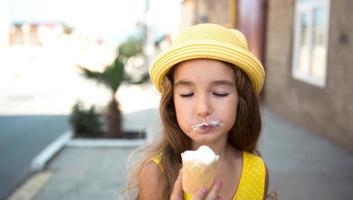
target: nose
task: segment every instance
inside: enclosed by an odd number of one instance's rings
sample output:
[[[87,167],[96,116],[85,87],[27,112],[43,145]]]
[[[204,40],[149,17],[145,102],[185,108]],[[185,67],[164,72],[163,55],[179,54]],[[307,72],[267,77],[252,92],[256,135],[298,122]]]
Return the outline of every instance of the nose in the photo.
[[[198,116],[203,118],[207,118],[212,112],[212,106],[209,97],[206,95],[199,95],[197,98],[196,107],[196,111]]]

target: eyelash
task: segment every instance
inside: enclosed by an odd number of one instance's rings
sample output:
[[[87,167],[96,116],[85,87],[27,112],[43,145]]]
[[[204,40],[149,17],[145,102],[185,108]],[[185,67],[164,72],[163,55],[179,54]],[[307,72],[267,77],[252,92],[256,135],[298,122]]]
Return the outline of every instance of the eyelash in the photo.
[[[229,95],[229,93],[212,93],[216,96],[221,97],[225,97]]]
[[[211,93],[214,95],[218,97],[225,97],[229,95],[229,93]],[[181,97],[184,98],[190,97],[194,95],[193,93],[188,93],[190,94],[180,94]]]
[[[181,94],[179,95],[183,98],[185,98],[193,96],[193,93],[188,93],[190,94]]]

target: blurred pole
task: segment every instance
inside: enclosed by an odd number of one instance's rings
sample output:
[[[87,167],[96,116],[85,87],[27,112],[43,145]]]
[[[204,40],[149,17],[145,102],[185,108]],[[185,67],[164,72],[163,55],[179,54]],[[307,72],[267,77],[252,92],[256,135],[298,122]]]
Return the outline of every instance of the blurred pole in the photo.
[[[145,60],[145,64],[148,68],[150,66],[152,61],[151,60],[153,55],[154,49],[154,30],[153,26],[154,26],[153,22],[152,15],[150,7],[150,0],[145,0],[145,20],[143,24],[144,24],[144,48]]]
[[[0,47],[5,47],[9,45],[9,4],[8,0],[0,0]]]

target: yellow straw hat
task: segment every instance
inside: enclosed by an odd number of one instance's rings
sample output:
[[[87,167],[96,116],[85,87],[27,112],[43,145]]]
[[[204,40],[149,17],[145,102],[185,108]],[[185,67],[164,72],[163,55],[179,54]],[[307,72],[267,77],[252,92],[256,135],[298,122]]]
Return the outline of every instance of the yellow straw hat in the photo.
[[[158,92],[161,92],[161,85],[162,81],[170,69],[177,64],[184,61],[194,59],[203,58],[219,60],[233,64],[242,70],[249,78],[256,94],[259,94],[264,84],[265,73],[261,62],[249,51],[245,36],[239,31],[235,29],[228,29],[219,25],[213,24],[199,24],[189,28],[178,36],[170,47],[156,58],[150,69],[150,77],[154,85]]]

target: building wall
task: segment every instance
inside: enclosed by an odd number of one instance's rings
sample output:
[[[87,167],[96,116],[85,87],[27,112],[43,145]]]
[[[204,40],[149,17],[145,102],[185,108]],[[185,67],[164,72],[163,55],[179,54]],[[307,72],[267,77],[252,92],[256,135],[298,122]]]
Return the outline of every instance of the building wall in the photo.
[[[183,0],[181,8],[181,16],[180,29],[183,30],[184,30],[189,27],[195,24],[196,14],[196,4],[194,0]]]
[[[228,27],[235,27],[236,5],[237,0],[216,0],[218,1],[210,0],[183,0],[182,4],[182,8],[181,31],[188,27],[196,24],[203,23],[214,23],[222,25]]]
[[[221,0],[216,1],[212,0],[209,0],[207,1],[209,13],[209,21],[213,23],[220,24],[227,27],[234,27],[233,21],[234,20],[229,17],[231,17],[231,13],[229,12],[235,12],[235,8],[230,8],[235,5],[230,2],[229,0]]]
[[[321,88],[292,78],[291,71],[292,55],[292,51],[294,0],[269,0],[267,33],[266,60],[267,73],[265,89],[266,93],[265,96],[266,104],[273,110],[285,117],[323,136],[349,150],[353,152],[353,53],[353,24],[346,19],[353,19],[353,1],[349,0],[330,0],[330,20],[327,65],[327,79],[325,88]]]

